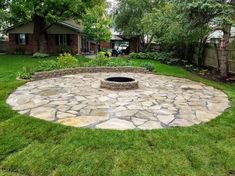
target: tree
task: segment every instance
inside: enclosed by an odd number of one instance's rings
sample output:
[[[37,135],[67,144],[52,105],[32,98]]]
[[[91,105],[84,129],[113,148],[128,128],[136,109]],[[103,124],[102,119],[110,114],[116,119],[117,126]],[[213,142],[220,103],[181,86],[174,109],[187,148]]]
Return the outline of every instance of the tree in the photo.
[[[188,19],[188,23],[190,24],[188,31],[197,41],[195,46],[197,47],[198,65],[200,66],[204,66],[205,64],[205,54],[206,44],[208,37],[211,33],[217,29],[217,27],[214,23],[217,21],[216,19],[226,16],[227,16],[230,10],[229,6],[228,6],[220,1],[208,0],[199,0],[195,1],[183,1],[183,3],[178,3],[182,5],[180,7],[183,12]]]
[[[104,0],[29,0],[31,1],[25,0],[12,0],[8,1],[9,5],[8,9],[10,16],[4,21],[8,21],[11,24],[22,24],[30,22],[34,22],[34,32],[35,40],[37,44],[37,50],[43,52],[44,50],[44,44],[46,40],[45,36],[46,32],[45,27],[50,24],[70,18],[77,18],[75,19],[81,18],[82,14],[84,14],[86,10],[95,6],[96,5],[104,3]]]
[[[4,0],[0,0],[0,24],[1,24],[0,28],[0,32],[4,32],[3,31],[7,26],[8,28],[8,24],[6,20],[4,19],[6,19],[10,16],[9,15],[7,12],[8,5],[8,1]]]
[[[84,32],[88,38],[97,42],[98,43],[103,41],[107,41],[111,39],[111,33],[110,28],[112,23],[111,19],[105,11],[106,7],[104,6],[98,5],[94,7],[86,10],[86,12],[83,16]]]
[[[141,22],[144,16],[152,11],[153,7],[158,3],[157,1],[147,0],[117,0],[117,6],[114,17],[114,23],[116,30],[120,32],[124,35],[128,37],[129,36],[138,36],[140,37],[143,49],[146,49],[145,37],[147,37],[146,31],[144,29]]]
[[[230,44],[233,41],[230,41],[231,29],[232,25],[234,22],[234,11],[232,11],[229,15],[222,19],[221,24],[222,28],[220,29],[224,32],[220,47],[219,64],[219,68],[221,77],[225,78],[228,77],[228,48]],[[235,6],[235,0],[231,0],[229,3],[233,6]],[[226,0],[225,3],[227,2]]]

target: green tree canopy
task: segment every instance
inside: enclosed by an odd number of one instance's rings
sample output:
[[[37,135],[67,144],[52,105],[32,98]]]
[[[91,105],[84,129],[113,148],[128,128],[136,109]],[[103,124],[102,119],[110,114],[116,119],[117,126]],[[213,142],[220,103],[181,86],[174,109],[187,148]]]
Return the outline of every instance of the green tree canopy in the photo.
[[[89,39],[94,40],[97,42],[106,41],[110,40],[111,38],[111,33],[110,28],[112,23],[111,19],[107,13],[105,11],[106,7],[101,5],[98,5],[94,7],[86,10],[86,12],[83,16],[84,32]]]
[[[34,22],[34,35],[37,42],[38,50],[42,51],[44,50],[43,45],[44,40],[45,42],[45,32],[44,30],[46,25],[50,24],[67,19],[71,18],[76,19],[81,19],[82,15],[85,13],[87,9],[92,8],[97,5],[103,5],[105,2],[105,0],[29,0],[10,0],[12,1],[5,0],[4,3],[8,2],[7,7],[4,11],[7,11],[9,14],[4,20],[11,24],[19,24],[23,23]]]

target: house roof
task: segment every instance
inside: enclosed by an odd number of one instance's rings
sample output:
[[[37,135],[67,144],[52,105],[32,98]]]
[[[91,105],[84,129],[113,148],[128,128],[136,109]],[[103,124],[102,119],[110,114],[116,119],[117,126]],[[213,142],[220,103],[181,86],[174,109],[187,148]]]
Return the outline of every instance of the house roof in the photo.
[[[51,27],[52,25],[57,24],[68,28],[73,30],[77,32],[81,32],[82,30],[81,25],[79,24],[74,20],[64,20],[66,21],[59,22],[46,26],[45,29],[47,29]],[[28,24],[21,24],[13,26],[12,26],[4,30],[7,32],[11,31],[12,30],[22,26],[26,25]]]
[[[67,27],[71,29],[76,31],[77,32],[81,32],[82,28],[81,30],[81,25],[79,24],[74,20],[65,20],[67,21],[59,22],[57,23],[65,27]]]
[[[120,41],[124,40],[120,37],[116,35],[112,35],[111,40]]]
[[[223,34],[224,34],[222,30],[217,30],[215,31],[209,35],[208,40],[215,38],[215,39],[219,39],[223,38]],[[232,27],[231,30],[231,35],[230,33],[231,37],[235,37],[235,27]]]

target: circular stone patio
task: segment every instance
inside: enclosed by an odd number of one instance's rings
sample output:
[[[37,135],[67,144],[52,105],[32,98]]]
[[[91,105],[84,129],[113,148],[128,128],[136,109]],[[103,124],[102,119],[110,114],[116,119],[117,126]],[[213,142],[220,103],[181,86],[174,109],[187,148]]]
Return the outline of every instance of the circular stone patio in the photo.
[[[26,84],[20,87],[12,94],[8,97],[7,102],[15,110],[22,114],[26,114],[38,118],[59,123],[70,126],[79,127],[123,130],[128,129],[153,129],[174,127],[181,126],[189,126],[202,123],[207,122],[221,114],[229,107],[229,102],[228,98],[223,92],[207,86],[203,84],[184,79],[174,77],[162,76],[152,74],[130,73],[84,73],[82,74],[65,76],[58,78],[54,78],[26,83]],[[100,81],[111,76],[127,76],[138,80],[140,88],[135,90],[121,91],[113,91],[100,88]]]

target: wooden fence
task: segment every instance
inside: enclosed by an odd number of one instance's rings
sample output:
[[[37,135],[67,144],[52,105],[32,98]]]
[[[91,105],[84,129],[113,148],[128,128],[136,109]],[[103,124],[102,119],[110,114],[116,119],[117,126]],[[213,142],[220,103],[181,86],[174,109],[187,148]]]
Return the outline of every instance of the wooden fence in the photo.
[[[219,54],[216,48],[212,46],[209,46],[206,50],[206,54],[205,65],[210,66],[216,68],[218,68],[218,54]],[[228,64],[229,72],[231,73],[235,73],[235,49],[233,49],[232,47],[228,49],[229,53],[229,57]]]

